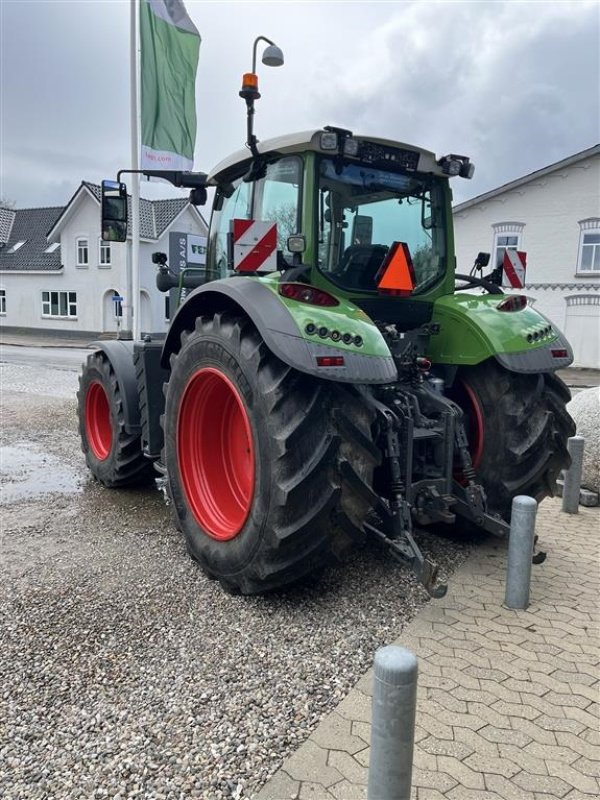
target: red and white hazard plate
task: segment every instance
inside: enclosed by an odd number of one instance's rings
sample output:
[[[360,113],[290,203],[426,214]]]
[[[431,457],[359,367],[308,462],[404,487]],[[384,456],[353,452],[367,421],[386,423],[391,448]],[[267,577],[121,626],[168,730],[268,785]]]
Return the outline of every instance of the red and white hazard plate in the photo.
[[[521,251],[512,250],[506,249],[504,254],[503,263],[503,276],[502,285],[505,286],[519,289],[524,288],[525,283],[526,265],[526,253]]]
[[[268,272],[277,270],[277,224],[269,221],[234,219],[231,222],[231,230],[233,241],[233,270],[240,272]]]

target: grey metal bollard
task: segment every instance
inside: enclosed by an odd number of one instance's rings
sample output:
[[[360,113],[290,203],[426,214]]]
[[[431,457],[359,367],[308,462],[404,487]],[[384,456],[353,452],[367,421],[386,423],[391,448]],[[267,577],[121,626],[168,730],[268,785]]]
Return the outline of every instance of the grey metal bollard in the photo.
[[[505,597],[505,604],[508,608],[519,609],[526,609],[529,604],[530,583],[537,508],[537,502],[533,498],[526,496],[517,496],[512,501]]]
[[[410,650],[391,645],[379,649],[375,654],[372,711],[371,745],[368,784],[368,800],[410,800],[415,726],[417,682],[417,658]]]
[[[574,514],[578,513],[584,451],[585,439],[581,436],[569,437],[567,444],[568,450],[571,457],[571,467],[565,472],[562,500],[562,511],[567,513]]]

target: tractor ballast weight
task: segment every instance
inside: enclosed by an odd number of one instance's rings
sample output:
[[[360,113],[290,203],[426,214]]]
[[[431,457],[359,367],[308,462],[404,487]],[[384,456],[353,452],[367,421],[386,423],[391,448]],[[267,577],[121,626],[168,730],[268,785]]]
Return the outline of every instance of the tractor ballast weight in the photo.
[[[471,292],[456,291],[450,176],[472,177],[470,159],[454,154],[440,158],[420,148],[331,127],[258,143],[249,122],[250,149],[227,158],[207,176],[174,178],[203,196],[206,187],[215,188],[206,269],[185,281],[169,272],[164,255],[156,254],[160,290],[187,289],[163,341],[99,343],[82,375],[79,399],[81,441],[92,473],[110,487],[150,480],[154,464],[192,557],[229,592],[257,593],[289,585],[342,558],[351,547],[369,535],[381,541],[395,557],[408,562],[431,596],[441,596],[446,589],[418,546],[418,527],[462,519],[498,536],[507,534],[512,497],[527,493],[539,500],[553,492],[555,478],[568,463],[566,440],[575,428],[565,408],[570,393],[554,372],[572,362],[571,347],[553,324],[528,305],[524,295],[504,294],[495,280],[463,275]],[[110,191],[121,199],[103,229],[123,233],[123,190],[120,178]],[[476,267],[486,266],[485,254],[478,255]]]

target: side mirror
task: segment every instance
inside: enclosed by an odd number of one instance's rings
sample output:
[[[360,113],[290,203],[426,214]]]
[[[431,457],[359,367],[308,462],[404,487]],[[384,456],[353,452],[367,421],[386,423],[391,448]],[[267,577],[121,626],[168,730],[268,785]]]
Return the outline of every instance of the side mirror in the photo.
[[[127,238],[127,192],[125,183],[113,181],[103,181],[101,187],[102,191],[101,204],[101,240],[112,242],[125,242]]]
[[[490,259],[490,253],[484,252],[479,252],[475,260],[474,266],[479,269],[481,269],[488,266]]]
[[[189,198],[189,201],[192,205],[199,206],[205,205],[207,201],[207,192],[206,188],[202,187],[198,187],[191,190]]]

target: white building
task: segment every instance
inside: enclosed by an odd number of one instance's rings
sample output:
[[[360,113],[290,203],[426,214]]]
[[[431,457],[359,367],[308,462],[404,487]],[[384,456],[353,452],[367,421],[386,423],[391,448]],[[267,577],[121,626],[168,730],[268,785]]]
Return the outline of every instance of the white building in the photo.
[[[123,321],[123,305],[127,302],[126,268],[130,250],[128,243],[104,243],[100,237],[100,187],[83,181],[66,207],[12,210],[0,208],[0,321],[5,328],[44,330],[50,333],[115,333]],[[205,241],[207,226],[200,212],[186,198],[150,201],[141,198],[140,297],[141,331],[160,333],[168,328],[168,296],[158,291],[155,285],[156,268],[151,259],[152,253],[159,250],[169,254],[169,244],[175,235],[178,241]],[[114,302],[113,297],[124,298],[123,302]]]
[[[454,218],[458,272],[468,274],[478,251],[492,251],[490,269],[502,261],[505,247],[527,253],[527,267],[524,293],[530,297],[536,308],[552,320],[566,335],[574,349],[575,366],[600,368],[600,144],[584,151],[460,204],[454,208]]]

